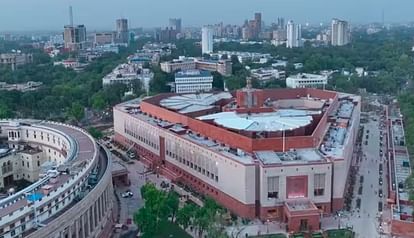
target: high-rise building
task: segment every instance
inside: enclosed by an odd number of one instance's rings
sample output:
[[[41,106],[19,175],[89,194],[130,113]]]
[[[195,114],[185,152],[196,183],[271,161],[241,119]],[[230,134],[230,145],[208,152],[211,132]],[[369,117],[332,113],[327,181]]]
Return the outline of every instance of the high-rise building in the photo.
[[[331,28],[331,44],[334,46],[342,46],[348,44],[350,41],[350,32],[349,25],[347,21],[337,19],[333,19],[332,21]]]
[[[127,44],[129,39],[128,22],[128,20],[123,18],[121,19],[117,19],[116,22],[116,34],[117,34],[116,38],[118,43],[122,43]]]
[[[64,44],[65,48],[71,51],[75,51],[80,50],[85,48],[86,40],[86,27],[83,25],[77,25],[75,26],[71,25],[68,25],[64,26]]]
[[[182,22],[181,18],[170,18],[169,21],[169,27],[176,31],[177,33],[181,33],[182,31]]]
[[[205,54],[212,53],[213,51],[213,36],[214,32],[212,27],[210,26],[204,26],[202,29],[202,53]]]
[[[254,18],[255,26],[255,34],[257,34],[257,37],[259,35],[262,30],[262,18],[261,13],[255,13],[255,20]]]
[[[283,17],[281,17],[277,19],[277,28],[280,29],[285,29],[285,21]]]
[[[69,9],[69,13],[70,23],[71,24],[64,26],[64,31],[63,35],[64,41],[64,47],[69,50],[72,51],[76,51],[82,49],[84,49],[86,44],[86,27],[83,25],[74,25],[73,20],[73,15],[72,8],[70,5]]]
[[[286,47],[288,48],[301,47],[302,45],[301,30],[301,26],[300,24],[296,24],[292,21],[289,21],[287,24],[287,36]]]

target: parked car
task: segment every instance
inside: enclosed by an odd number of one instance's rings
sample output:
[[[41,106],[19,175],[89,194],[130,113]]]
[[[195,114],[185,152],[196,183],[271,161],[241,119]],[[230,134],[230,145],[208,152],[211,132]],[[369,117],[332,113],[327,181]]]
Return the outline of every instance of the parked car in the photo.
[[[382,189],[379,189],[378,195],[380,196],[378,197],[383,197],[383,193]]]

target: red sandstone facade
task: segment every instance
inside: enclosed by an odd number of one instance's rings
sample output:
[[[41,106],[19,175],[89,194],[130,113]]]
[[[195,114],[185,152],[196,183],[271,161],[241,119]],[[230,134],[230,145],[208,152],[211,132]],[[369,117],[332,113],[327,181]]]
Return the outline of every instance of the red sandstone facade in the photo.
[[[264,220],[278,220],[286,222],[288,231],[311,230],[318,230],[320,214],[333,212],[342,209],[344,186],[334,186],[334,172],[339,179],[346,180],[348,168],[349,153],[344,153],[344,158],[335,158],[321,154],[318,150],[332,121],[331,114],[337,110],[340,103],[339,93],[312,89],[284,89],[282,90],[256,90],[248,94],[242,90],[235,93],[235,99],[217,101],[215,108],[206,111],[183,114],[160,106],[160,101],[173,95],[171,94],[160,94],[135,104],[137,114],[130,111],[131,105],[120,104],[114,108],[115,140],[127,146],[133,145],[134,149],[150,167],[174,181],[186,184],[203,194],[211,197],[237,215],[247,218],[260,218]],[[235,110],[242,113],[253,113],[268,112],[274,109],[263,104],[267,100],[286,100],[312,97],[312,100],[324,100],[323,113],[313,116],[312,124],[287,132],[283,139],[281,132],[267,132],[264,137],[259,137],[255,132],[235,131],[216,125],[212,122],[198,120],[196,116],[230,110],[229,103],[235,102],[238,106]],[[262,151],[282,152],[284,142],[286,151],[316,149],[309,156],[318,156],[315,161],[304,158],[292,164],[278,163],[267,164],[254,153]],[[290,211],[286,203],[309,203],[310,209]],[[243,150],[242,154],[223,152],[219,149],[213,149],[207,142],[221,145],[225,148]],[[359,125],[355,122],[349,130],[349,141],[354,141],[353,129]],[[247,105],[245,97],[254,96],[254,105]],[[180,125],[181,132],[171,131],[172,125]],[[359,113],[358,101],[356,102],[355,113]],[[169,123],[169,126],[160,126],[160,122]],[[352,144],[345,149],[352,151]],[[335,191],[333,187],[338,187],[340,191]],[[359,116],[354,120],[359,122]],[[302,157],[308,155],[307,151]]]

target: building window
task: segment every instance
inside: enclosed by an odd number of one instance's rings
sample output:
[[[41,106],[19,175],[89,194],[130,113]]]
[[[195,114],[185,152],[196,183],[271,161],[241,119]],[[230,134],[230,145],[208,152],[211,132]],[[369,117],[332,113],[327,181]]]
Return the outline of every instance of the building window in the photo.
[[[277,176],[271,176],[273,177],[268,177],[267,181],[268,185],[268,195],[267,195],[269,199],[272,198],[278,198],[279,188],[279,177]]]
[[[324,195],[325,183],[325,174],[315,174],[314,177],[314,196],[322,196]]]

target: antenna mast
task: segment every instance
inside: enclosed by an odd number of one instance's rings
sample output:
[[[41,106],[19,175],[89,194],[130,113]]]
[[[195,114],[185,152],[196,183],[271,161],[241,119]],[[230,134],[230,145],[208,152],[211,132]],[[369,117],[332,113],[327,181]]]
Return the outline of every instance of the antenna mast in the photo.
[[[73,15],[72,6],[69,6],[69,14],[70,22],[70,26],[73,27]]]

